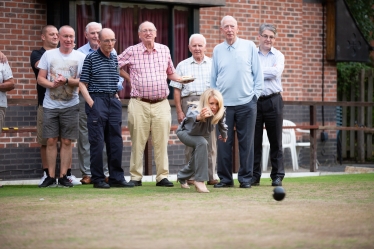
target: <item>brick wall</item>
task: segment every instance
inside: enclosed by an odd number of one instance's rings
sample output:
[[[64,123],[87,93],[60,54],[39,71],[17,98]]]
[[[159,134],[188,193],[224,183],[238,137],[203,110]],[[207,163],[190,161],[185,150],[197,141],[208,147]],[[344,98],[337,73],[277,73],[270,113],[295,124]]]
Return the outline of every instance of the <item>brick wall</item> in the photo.
[[[211,56],[214,46],[224,40],[219,30],[221,18],[225,15],[232,15],[238,20],[241,38],[253,40],[257,44],[258,28],[261,23],[265,22],[274,23],[278,29],[278,34],[275,47],[284,53],[286,61],[285,69],[283,74],[284,100],[305,100],[322,101],[322,95],[322,60],[323,12],[321,4],[313,3],[305,3],[301,0],[226,0],[226,6],[222,7],[200,9],[200,32],[207,37],[207,55]],[[40,29],[47,24],[46,7],[46,0],[2,0],[0,4],[0,50],[8,57],[16,83],[16,89],[7,93],[9,99],[36,99],[36,81],[29,63],[29,55],[33,49],[39,49],[41,45],[40,36]],[[40,167],[39,146],[36,142],[36,133],[31,132],[15,134],[0,134],[0,178],[9,179],[36,177],[41,176],[41,170],[35,169]],[[11,106],[7,109],[6,126],[34,126],[36,122],[36,106]],[[336,101],[336,64],[324,60],[325,66],[324,81],[325,101]],[[177,138],[174,132],[170,132],[169,153],[171,173],[175,173],[183,164],[183,147]],[[309,124],[308,107],[292,106],[285,106],[285,119],[289,119],[299,124]],[[123,164],[127,175],[131,146],[131,141],[127,130],[123,132],[124,141]],[[318,152],[319,159],[327,154],[329,159],[335,149],[335,144],[332,139],[327,145],[319,146],[324,152]],[[335,123],[334,109],[325,108],[325,124]],[[76,148],[73,148],[73,168],[77,169],[76,158]],[[123,125],[127,125],[127,114],[124,108]],[[177,124],[174,108],[172,109],[173,119],[173,125]],[[322,122],[320,108],[318,114],[318,122]],[[308,165],[308,157],[304,157],[303,162]],[[329,138],[333,138],[335,133],[330,131]],[[288,159],[285,165],[290,165]]]
[[[207,54],[211,56],[215,44],[221,43],[224,39],[219,29],[222,17],[226,15],[232,15],[237,19],[239,28],[239,37],[246,39],[253,40],[258,46],[258,29],[260,24],[266,22],[276,24],[278,32],[275,45],[285,56],[285,69],[283,73],[282,80],[284,91],[283,96],[285,100],[301,100],[322,101],[322,77],[321,73],[322,65],[322,56],[323,14],[322,4],[310,3],[305,3],[301,0],[258,1],[248,1],[226,0],[226,6],[214,8],[202,8],[200,11],[200,31],[207,39]],[[325,76],[324,83],[325,94],[324,101],[336,101],[336,64],[325,61]]]

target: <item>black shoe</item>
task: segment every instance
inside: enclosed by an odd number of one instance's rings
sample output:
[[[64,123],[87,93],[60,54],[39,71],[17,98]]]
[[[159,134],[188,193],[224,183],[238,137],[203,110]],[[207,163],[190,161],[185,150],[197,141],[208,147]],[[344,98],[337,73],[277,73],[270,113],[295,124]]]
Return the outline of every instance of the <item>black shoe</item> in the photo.
[[[58,178],[58,186],[65,187],[72,187],[74,186],[69,180],[66,175],[62,175],[64,176],[60,178]]]
[[[135,187],[136,186],[142,186],[142,181],[130,180],[129,183],[133,183]]]
[[[171,187],[172,187],[175,185],[166,178],[165,178],[163,179],[159,182],[156,183],[156,186]]]
[[[275,178],[272,182],[272,186],[282,186],[282,179],[279,177]]]
[[[251,184],[251,186],[259,186],[260,184],[260,178],[254,177],[252,177]]]
[[[231,184],[227,184],[222,182],[220,182],[216,184],[215,183],[214,188],[225,188],[232,187],[235,185]]]
[[[118,187],[129,188],[133,188],[135,186],[134,183],[130,182],[125,181],[127,180],[121,180],[123,181],[119,181],[114,183],[109,182],[110,187]]]
[[[96,188],[100,188],[109,189],[110,187],[111,186],[104,181],[99,181],[101,182],[95,183],[94,182],[93,187]]]
[[[247,182],[244,182],[240,183],[240,188],[251,188],[251,184]]]
[[[50,187],[54,187],[58,186],[56,184],[56,179],[54,178],[50,178],[52,177],[48,176],[44,179],[43,183],[38,186],[40,188]]]

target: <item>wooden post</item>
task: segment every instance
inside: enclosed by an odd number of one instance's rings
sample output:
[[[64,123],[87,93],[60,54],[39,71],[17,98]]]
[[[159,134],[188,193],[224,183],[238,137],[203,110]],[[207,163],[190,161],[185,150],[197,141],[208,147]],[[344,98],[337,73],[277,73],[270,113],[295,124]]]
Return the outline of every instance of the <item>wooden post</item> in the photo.
[[[310,172],[314,172],[316,171],[317,155],[317,130],[313,129],[310,129]],[[310,106],[310,125],[315,125],[317,124],[316,111],[316,106],[312,105],[314,106]]]
[[[368,71],[368,96],[367,101],[369,102],[373,102],[373,76],[374,72],[373,70],[369,70],[371,71]],[[369,159],[373,156],[372,133],[367,133],[366,136],[366,147],[367,149],[366,158]],[[373,127],[372,118],[373,113],[373,109],[370,105],[367,109],[367,126],[368,128],[372,128]]]
[[[364,132],[362,131],[357,131],[357,156],[358,162],[365,162],[365,151]],[[363,69],[362,68],[360,76],[359,93],[359,99],[357,99],[361,102],[365,102],[365,70]],[[365,107],[361,106],[362,107],[358,107],[358,118],[357,123],[359,127],[366,125],[365,124],[365,114],[364,116],[365,111]]]
[[[342,131],[342,159],[347,158],[347,131],[343,130]],[[347,107],[345,106],[343,106],[343,111],[342,126],[346,127],[347,125]],[[345,101],[347,101],[346,92],[343,92],[342,100]]]
[[[349,132],[350,136],[350,144],[349,148],[350,154],[350,158],[353,159],[355,158],[355,131],[352,130]],[[355,125],[355,106],[351,106],[350,109],[350,127],[354,127]],[[351,84],[351,97],[350,101],[353,102],[355,101],[355,89],[354,84]]]
[[[149,136],[148,140],[145,147],[144,154],[144,175],[152,175],[152,143],[151,136]]]

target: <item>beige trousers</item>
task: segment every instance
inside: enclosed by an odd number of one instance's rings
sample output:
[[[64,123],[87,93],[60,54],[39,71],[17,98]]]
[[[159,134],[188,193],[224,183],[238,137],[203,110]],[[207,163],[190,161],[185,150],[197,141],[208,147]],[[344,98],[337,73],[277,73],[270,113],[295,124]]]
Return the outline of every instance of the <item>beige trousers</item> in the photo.
[[[132,144],[130,163],[130,172],[131,180],[141,181],[143,174],[143,158],[145,146],[151,132],[154,154],[154,158],[156,166],[156,181],[158,182],[168,177],[169,171],[168,153],[167,150],[171,124],[171,109],[168,100],[166,99],[160,102],[152,104],[137,100],[138,99],[131,98],[128,107],[128,125],[130,132]]]

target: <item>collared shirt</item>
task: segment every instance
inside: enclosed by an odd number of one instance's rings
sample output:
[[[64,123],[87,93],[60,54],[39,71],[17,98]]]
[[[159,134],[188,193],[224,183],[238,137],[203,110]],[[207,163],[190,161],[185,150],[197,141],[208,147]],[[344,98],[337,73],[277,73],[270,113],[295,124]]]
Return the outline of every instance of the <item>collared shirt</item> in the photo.
[[[85,54],[86,55],[87,55],[91,53],[97,51],[93,49],[92,49],[89,43],[89,42],[87,43],[79,48],[78,47],[78,51],[79,51]],[[119,91],[123,89],[123,85],[122,84],[124,80],[122,77],[119,77],[118,85],[118,89],[117,90]],[[113,48],[114,49],[110,52],[115,56],[117,56],[117,53],[115,49]]]
[[[13,78],[13,75],[10,67],[8,62],[4,62],[6,63],[0,63],[0,84],[9,79]],[[4,92],[0,91],[0,107],[7,107],[7,101],[6,92]]]
[[[89,43],[89,42],[79,48],[77,50],[85,54],[86,55],[87,55],[97,50],[92,49]]]
[[[118,77],[119,77],[117,57],[111,53],[109,58],[103,54],[100,48],[94,52],[87,55],[84,61],[80,82],[88,84],[87,88],[89,93],[115,93],[117,90]]]
[[[188,84],[182,84],[178,82],[172,81],[170,82],[170,86],[181,89],[181,97],[185,97],[191,95],[201,95],[206,89],[210,88],[211,67],[212,63],[212,59],[204,55],[203,61],[199,64],[192,56],[180,62],[177,66],[176,71],[178,75],[183,76],[192,76],[197,79],[192,82]]]
[[[284,69],[284,63],[285,59],[283,54],[278,50],[272,47],[270,51],[265,55],[257,48],[260,61],[264,76],[264,88],[260,96],[264,96],[283,91],[281,80],[281,76]]]
[[[169,48],[166,46],[158,43],[154,43],[154,48],[152,52],[149,52],[142,42],[138,44],[129,47],[122,53],[118,57],[119,68],[121,68],[127,65],[129,67],[130,71],[131,90],[130,95],[132,97],[139,97],[152,100],[166,98],[169,94],[169,90],[167,82],[167,76],[176,72],[172,62]]]
[[[214,47],[213,54],[213,58],[211,78],[211,87],[219,90],[223,96],[225,106],[236,106],[245,104],[250,102],[255,94],[258,99],[263,89],[263,75],[256,46],[252,41],[241,39],[237,37],[236,41],[230,46],[226,41]]]

